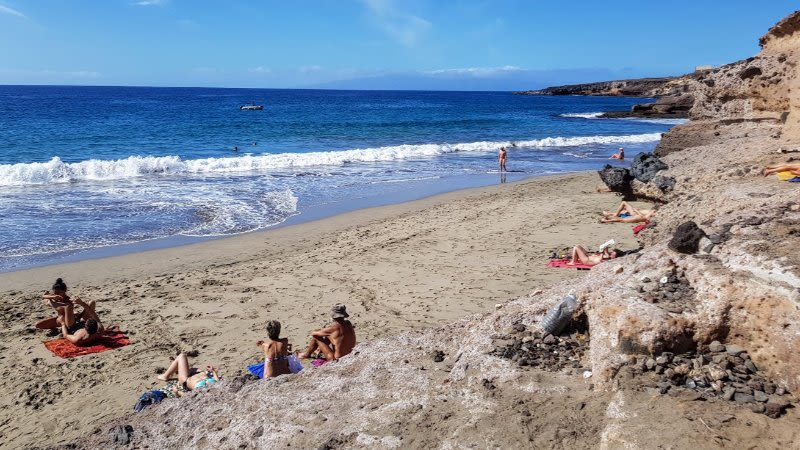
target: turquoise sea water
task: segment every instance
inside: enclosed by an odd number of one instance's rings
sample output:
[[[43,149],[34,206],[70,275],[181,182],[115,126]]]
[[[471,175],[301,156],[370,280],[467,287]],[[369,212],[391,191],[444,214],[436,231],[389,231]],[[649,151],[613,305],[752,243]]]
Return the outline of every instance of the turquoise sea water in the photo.
[[[68,87],[0,86],[0,270],[11,270],[93,255],[86,250],[157,240],[231,235],[359,207],[400,201],[454,189],[500,182],[495,156],[500,145],[509,146],[508,181],[536,175],[600,168],[620,145],[631,155],[653,149],[659,138],[676,121],[599,119],[594,112],[627,108],[643,99],[588,97],[535,97],[489,92],[336,91],[179,88]],[[241,111],[239,106],[254,101],[265,106],[263,111]]]

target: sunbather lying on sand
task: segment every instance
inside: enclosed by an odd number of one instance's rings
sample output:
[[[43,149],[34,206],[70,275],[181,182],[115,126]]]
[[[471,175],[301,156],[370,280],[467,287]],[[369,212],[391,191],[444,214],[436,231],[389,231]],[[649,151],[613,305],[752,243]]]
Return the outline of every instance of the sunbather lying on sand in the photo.
[[[288,358],[291,351],[291,346],[286,338],[280,338],[281,326],[280,322],[274,320],[267,322],[266,329],[270,341],[266,342],[260,340],[255,343],[263,349],[265,358],[263,378],[270,378],[291,373]]]
[[[794,175],[800,176],[800,163],[789,163],[785,164],[766,166],[763,172],[764,177],[774,173],[785,172],[789,172]]]
[[[617,251],[610,251],[608,247],[604,248],[598,253],[590,253],[582,246],[578,245],[573,248],[571,260],[566,264],[570,265],[581,264],[592,266],[600,263],[605,260],[617,258]]]
[[[106,330],[95,311],[95,302],[86,303],[79,299],[75,299],[74,303],[83,307],[83,311],[81,315],[84,320],[76,320],[74,313],[74,304],[69,304],[59,308],[59,320],[61,324],[62,336],[74,344],[80,346],[85,346],[89,345],[97,339]]]
[[[220,379],[214,367],[209,364],[204,372],[194,368],[190,368],[187,356],[183,353],[180,353],[165,372],[157,377],[160,381],[169,381],[172,376],[177,373],[177,382],[168,387],[178,398],[187,392],[200,389],[207,387],[216,382]]]
[[[356,338],[353,324],[346,318],[350,316],[346,311],[345,305],[337,304],[332,307],[331,314],[334,323],[325,328],[311,331],[311,340],[309,346],[304,353],[298,355],[299,358],[310,358],[316,352],[320,352],[326,361],[332,361],[340,358],[350,353],[356,344]]]
[[[601,212],[603,217],[599,220],[603,223],[621,222],[624,223],[641,223],[650,220],[656,213],[656,209],[642,209],[636,208],[623,200],[619,206],[616,212],[612,213],[605,211]]]

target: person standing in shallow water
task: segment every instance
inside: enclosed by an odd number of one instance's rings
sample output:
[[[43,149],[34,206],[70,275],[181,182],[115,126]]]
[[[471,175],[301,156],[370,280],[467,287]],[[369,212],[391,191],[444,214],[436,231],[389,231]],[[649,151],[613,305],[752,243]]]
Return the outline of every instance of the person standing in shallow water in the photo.
[[[505,172],[507,171],[506,167],[507,153],[505,147],[500,147],[499,154],[498,153],[499,168],[500,172]]]

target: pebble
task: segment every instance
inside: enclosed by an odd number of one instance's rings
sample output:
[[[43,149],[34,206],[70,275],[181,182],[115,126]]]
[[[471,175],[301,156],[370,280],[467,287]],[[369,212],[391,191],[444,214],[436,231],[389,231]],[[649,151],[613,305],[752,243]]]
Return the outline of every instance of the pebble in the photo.
[[[756,413],[764,413],[766,410],[766,406],[762,403],[755,403],[750,406],[751,410]]]
[[[713,341],[709,346],[709,351],[716,353],[721,352],[725,350],[725,346],[718,341]]]
[[[762,391],[757,390],[753,393],[754,397],[754,401],[764,403],[768,401],[768,397],[766,393]]]
[[[743,348],[737,345],[733,344],[729,344],[725,346],[725,348],[726,352],[731,355],[738,355],[743,352],[745,352]]]
[[[755,399],[753,395],[738,392],[734,394],[734,401],[738,403],[751,403],[755,401]]]

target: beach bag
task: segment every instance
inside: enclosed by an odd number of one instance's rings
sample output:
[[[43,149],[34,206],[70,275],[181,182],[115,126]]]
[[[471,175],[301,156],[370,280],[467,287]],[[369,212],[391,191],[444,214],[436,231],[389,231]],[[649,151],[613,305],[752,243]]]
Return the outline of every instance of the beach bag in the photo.
[[[291,373],[295,374],[301,372],[304,368],[302,364],[298,358],[294,355],[293,354],[288,356],[289,370],[290,368]]]
[[[160,390],[151,390],[153,391],[148,391],[142,394],[140,398],[134,407],[135,412],[140,412],[149,406],[154,404],[159,403],[165,398],[166,398],[166,394]]]
[[[557,335],[569,321],[573,313],[577,307],[577,299],[575,295],[570,293],[548,311],[540,322],[541,327],[545,332],[553,335]]]

